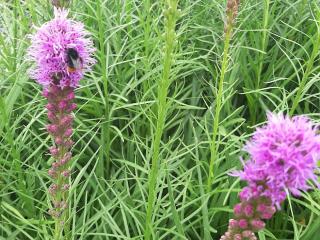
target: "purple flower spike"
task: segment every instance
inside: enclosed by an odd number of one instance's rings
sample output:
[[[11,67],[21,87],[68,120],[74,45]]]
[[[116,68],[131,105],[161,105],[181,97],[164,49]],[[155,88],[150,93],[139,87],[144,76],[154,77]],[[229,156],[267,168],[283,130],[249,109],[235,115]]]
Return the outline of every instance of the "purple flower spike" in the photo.
[[[250,160],[245,163],[244,170],[234,174],[249,184],[238,194],[241,202],[234,207],[234,211],[235,219],[229,222],[228,230],[219,240],[240,239],[256,240],[255,232],[262,230],[265,226],[264,220],[272,218],[276,211],[276,207],[280,208],[280,203],[286,199],[286,190],[294,195],[299,195],[301,191],[305,191],[309,189],[308,182],[309,180],[318,185],[317,177],[315,173],[318,169],[317,162],[320,156],[320,139],[317,134],[318,128],[308,118],[301,116],[290,118],[281,114],[274,114],[268,113],[268,123],[264,126],[256,130],[251,141],[246,145],[245,149],[250,155]]]
[[[260,128],[255,132],[251,141],[246,145],[245,150],[251,155],[251,159],[245,165],[244,169],[239,175],[241,179],[247,181],[249,186],[242,193],[242,197],[247,198],[263,195],[270,198],[274,204],[278,206],[286,197],[285,188],[295,195],[299,195],[301,191],[309,190],[307,183],[310,180],[317,184],[317,178],[315,171],[317,168],[317,161],[320,155],[320,139],[317,133],[317,128],[308,118],[301,116],[290,118],[281,114],[274,114],[268,113],[268,122],[264,127]]]
[[[67,10],[55,8],[54,12],[55,18],[38,28],[36,34],[30,37],[32,44],[28,52],[29,59],[35,62],[36,66],[30,71],[30,76],[46,88],[53,84],[62,88],[66,87],[70,87],[74,88],[78,86],[80,80],[83,76],[84,72],[89,71],[95,61],[91,56],[94,51],[93,44],[89,37],[90,35],[84,28],[83,24],[67,18],[68,12]],[[46,95],[49,93],[43,93]]]

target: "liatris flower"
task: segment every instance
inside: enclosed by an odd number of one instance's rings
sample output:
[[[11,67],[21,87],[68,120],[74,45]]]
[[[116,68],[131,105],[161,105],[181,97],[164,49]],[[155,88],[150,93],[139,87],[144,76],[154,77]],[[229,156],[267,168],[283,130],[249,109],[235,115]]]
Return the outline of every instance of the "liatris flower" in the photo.
[[[72,127],[73,120],[72,111],[76,109],[76,104],[73,102],[75,97],[74,90],[78,85],[85,71],[89,70],[94,61],[91,56],[94,50],[92,41],[88,38],[89,34],[84,29],[83,24],[67,19],[68,11],[61,9],[55,9],[55,18],[41,26],[31,38],[33,43],[29,49],[29,56],[36,64],[34,68],[31,72],[31,77],[33,77],[44,87],[43,96],[47,98],[48,102],[47,106],[49,123],[47,130],[52,137],[54,144],[50,149],[50,153],[54,160],[51,167],[48,171],[48,175],[54,180],[49,188],[49,192],[52,198],[54,208],[48,212],[56,219],[56,235],[58,239],[61,235],[62,228],[59,224],[65,223],[66,219],[65,209],[68,207],[67,201],[68,197],[70,169],[72,155],[70,150],[73,145],[71,138],[73,132]]]
[[[274,204],[278,206],[285,198],[285,188],[295,195],[299,195],[300,191],[304,191],[308,189],[307,181],[310,180],[317,184],[317,178],[315,171],[320,154],[320,139],[317,133],[317,129],[311,121],[307,118],[302,116],[298,116],[291,119],[287,116],[280,114],[277,115],[269,113],[267,125],[258,129],[253,136],[252,141],[247,144],[245,149],[251,156],[251,160],[246,163],[244,169],[240,174],[241,179],[247,181],[249,186],[242,191],[241,197],[248,199],[259,194],[270,198]]]
[[[37,29],[37,32],[31,38],[32,45],[29,49],[28,54],[31,60],[36,62],[36,66],[30,71],[30,75],[46,88],[52,84],[62,87],[77,87],[80,79],[82,79],[84,72],[89,70],[94,61],[91,56],[94,50],[92,41],[88,38],[89,34],[84,28],[83,24],[67,18],[68,11],[55,8],[55,18]]]
[[[294,195],[299,195],[301,191],[309,190],[307,182],[310,180],[318,186],[316,172],[317,168],[317,161],[320,156],[320,139],[317,133],[317,128],[308,118],[301,116],[290,118],[281,114],[274,114],[268,113],[268,123],[264,126],[256,130],[251,141],[246,145],[245,150],[250,154],[251,158],[245,165],[243,171],[236,173],[243,180],[247,181],[248,185],[239,193],[241,203],[234,207],[235,220],[230,220],[228,231],[225,235],[221,237],[221,240],[237,239],[256,239],[254,232],[262,229],[265,225],[263,220],[271,218],[281,203],[286,197],[286,190]],[[243,236],[248,234],[248,237]]]

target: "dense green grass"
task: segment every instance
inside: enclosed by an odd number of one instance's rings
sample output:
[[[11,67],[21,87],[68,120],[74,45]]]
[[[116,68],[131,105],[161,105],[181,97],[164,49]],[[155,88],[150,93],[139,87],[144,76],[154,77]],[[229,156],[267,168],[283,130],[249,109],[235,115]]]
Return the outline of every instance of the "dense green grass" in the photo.
[[[216,239],[225,231],[242,184],[235,178],[226,174],[232,170],[241,168],[240,156],[246,157],[241,149],[255,127],[265,120],[267,110],[308,115],[318,122],[320,118],[320,103],[319,99],[320,79],[319,49],[320,45],[320,8],[318,0],[262,0],[247,0],[242,2],[228,57],[229,63],[224,81],[224,88],[215,146],[218,158],[214,162],[211,192],[207,192],[214,113],[224,45],[225,0],[179,0],[181,16],[177,22],[176,30],[178,43],[173,51],[170,69],[166,116],[159,151],[159,167],[157,174],[155,191],[156,195],[150,223],[152,239]],[[163,18],[164,0],[73,0],[70,15],[83,22],[92,34],[97,49],[96,54],[97,63],[91,73],[87,74],[76,94],[79,107],[75,114],[75,139],[72,185],[70,197],[70,215],[73,239],[144,239],[148,198],[148,179],[151,169],[155,137],[157,133],[157,115],[158,84],[163,80],[165,33]],[[41,95],[41,88],[26,74],[31,64],[25,57],[29,42],[27,35],[34,32],[33,25],[39,26],[52,17],[52,8],[48,1],[24,0],[0,0],[0,205],[0,240],[51,239],[54,223],[47,213],[49,202],[48,190],[50,179],[46,174],[51,162],[47,150],[52,141],[45,130],[46,121],[45,100]],[[316,188],[299,198],[290,198],[259,235],[261,240],[270,239],[318,240],[320,231],[320,191]],[[206,230],[210,230],[211,238],[204,238]]]

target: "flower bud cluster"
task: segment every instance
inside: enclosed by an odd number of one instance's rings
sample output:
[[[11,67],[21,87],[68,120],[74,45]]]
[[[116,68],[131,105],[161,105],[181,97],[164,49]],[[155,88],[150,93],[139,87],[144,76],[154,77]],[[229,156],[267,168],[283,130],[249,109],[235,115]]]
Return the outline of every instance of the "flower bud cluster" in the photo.
[[[220,240],[258,240],[254,233],[262,230],[265,226],[264,220],[271,219],[276,211],[276,209],[273,205],[271,200],[265,197],[257,197],[247,200],[241,197],[241,203],[237,204],[234,208],[234,212],[235,218],[229,221],[228,231],[222,236]]]
[[[62,88],[52,84],[49,88],[44,90],[43,94],[48,100],[47,108],[48,112],[48,118],[51,124],[47,125],[47,130],[54,140],[54,145],[49,149],[50,153],[54,160],[51,167],[48,171],[49,176],[53,179],[54,183],[49,188],[49,192],[53,200],[54,209],[51,209],[49,213],[54,217],[60,217],[67,205],[65,201],[65,197],[69,188],[68,179],[70,175],[69,167],[72,156],[70,150],[74,143],[71,138],[73,132],[72,127],[73,120],[72,111],[76,109],[76,105],[73,101],[75,97],[73,88],[69,87]]]
[[[227,17],[225,25],[225,33],[231,31],[231,29],[232,29],[238,14],[240,2],[240,0],[228,0],[227,2],[226,11],[226,15]]]

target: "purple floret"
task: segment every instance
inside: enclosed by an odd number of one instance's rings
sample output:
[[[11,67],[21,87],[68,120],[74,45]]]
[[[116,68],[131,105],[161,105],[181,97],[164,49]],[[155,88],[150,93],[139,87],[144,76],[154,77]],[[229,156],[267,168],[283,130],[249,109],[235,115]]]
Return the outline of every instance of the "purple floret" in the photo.
[[[31,45],[28,52],[29,59],[36,63],[34,67],[30,72],[31,77],[37,80],[37,82],[47,88],[53,83],[55,76],[59,76],[59,80],[56,84],[62,88],[66,87],[70,87],[74,88],[78,86],[80,80],[85,72],[90,70],[95,61],[92,57],[92,53],[94,52],[93,42],[89,38],[90,34],[85,30],[83,24],[67,18],[68,11],[63,9],[55,9],[55,18],[41,26],[34,35],[31,36]],[[67,49],[73,49],[77,51],[81,61],[81,67],[72,72],[68,71],[67,64]]]

